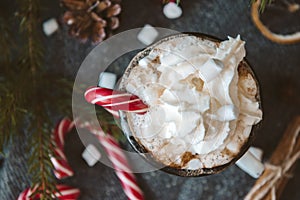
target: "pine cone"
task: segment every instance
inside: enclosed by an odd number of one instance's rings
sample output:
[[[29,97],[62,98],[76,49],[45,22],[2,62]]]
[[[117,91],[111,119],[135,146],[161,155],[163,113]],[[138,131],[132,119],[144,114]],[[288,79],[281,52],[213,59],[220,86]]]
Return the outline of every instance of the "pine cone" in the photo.
[[[68,10],[64,13],[63,20],[69,27],[69,34],[74,37],[79,39],[83,42],[85,42],[90,38],[94,43],[98,43],[102,41],[112,34],[112,31],[119,27],[119,20],[117,16],[121,11],[121,5],[120,7],[121,0],[61,0],[62,5]]]

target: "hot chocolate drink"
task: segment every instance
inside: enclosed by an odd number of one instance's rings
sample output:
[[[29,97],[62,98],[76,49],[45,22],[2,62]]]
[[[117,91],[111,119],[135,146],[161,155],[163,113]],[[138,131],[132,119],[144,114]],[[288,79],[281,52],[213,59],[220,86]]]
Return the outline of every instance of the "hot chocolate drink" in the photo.
[[[126,113],[125,116],[134,140],[155,160],[170,169],[172,173],[176,173],[180,175],[195,175],[210,174],[223,169],[243,154],[248,145],[252,127],[262,119],[262,112],[260,106],[258,85],[249,65],[243,60],[245,56],[244,42],[238,36],[221,42],[206,36],[197,36],[189,34],[179,34],[164,39],[149,47],[140,53],[132,60],[121,81],[120,88],[138,96],[150,107],[145,114]],[[197,173],[177,173],[176,170],[193,172]]]

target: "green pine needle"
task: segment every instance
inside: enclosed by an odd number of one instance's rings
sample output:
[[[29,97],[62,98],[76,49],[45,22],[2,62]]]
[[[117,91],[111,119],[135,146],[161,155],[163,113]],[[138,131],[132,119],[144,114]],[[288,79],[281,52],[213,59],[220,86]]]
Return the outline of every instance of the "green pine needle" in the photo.
[[[53,199],[53,195],[56,191],[55,189],[56,181],[52,172],[54,168],[50,160],[51,155],[53,155],[52,148],[53,150],[51,139],[51,132],[49,118],[47,114],[47,109],[44,104],[45,100],[43,94],[42,96],[40,86],[44,85],[44,79],[40,79],[44,71],[42,68],[43,51],[37,30],[38,30],[39,0],[21,0],[20,7],[19,17],[21,18],[20,27],[21,32],[24,36],[25,43],[22,56],[18,67],[27,70],[22,73],[26,73],[27,84],[27,88],[23,88],[23,91],[26,92],[26,106],[30,113],[28,116],[31,123],[29,130],[31,134],[31,140],[29,144],[31,156],[28,163],[29,167],[29,174],[31,175],[31,179],[33,192],[32,197],[33,197],[37,194],[41,195],[41,199]],[[22,87],[19,81],[18,87]]]
[[[56,182],[55,178],[53,175],[52,171],[54,167],[50,161],[50,158],[53,153],[53,148],[51,140],[51,134],[49,134],[49,128],[47,123],[43,123],[39,124],[34,124],[31,128],[31,132],[33,135],[32,140],[30,144],[32,153],[29,159],[29,173],[31,174],[32,180],[33,198],[37,194],[41,195],[43,199],[53,199],[53,194],[57,191],[55,186]],[[40,123],[37,118],[38,123]]]
[[[49,158],[53,155],[54,145],[51,136],[52,129],[55,125],[50,121],[51,116],[64,115],[68,112],[70,113],[72,86],[71,82],[60,77],[64,75],[54,74],[47,72],[43,66],[43,48],[40,35],[40,24],[39,22],[40,0],[20,0],[18,3],[19,9],[16,15],[20,23],[20,35],[17,36],[18,39],[14,38],[15,34],[11,34],[12,27],[8,20],[0,18],[0,30],[1,34],[0,41],[0,108],[0,154],[10,141],[19,136],[24,132],[29,132],[28,149],[30,156],[28,163],[29,174],[31,178],[32,188],[36,188],[33,195],[39,194],[42,199],[53,199],[53,193],[57,192],[56,185],[56,180],[53,173],[54,168]],[[31,123],[27,129],[25,121]],[[15,44],[16,40],[20,43]],[[17,46],[19,48],[12,48]],[[14,54],[12,57],[12,50]]]

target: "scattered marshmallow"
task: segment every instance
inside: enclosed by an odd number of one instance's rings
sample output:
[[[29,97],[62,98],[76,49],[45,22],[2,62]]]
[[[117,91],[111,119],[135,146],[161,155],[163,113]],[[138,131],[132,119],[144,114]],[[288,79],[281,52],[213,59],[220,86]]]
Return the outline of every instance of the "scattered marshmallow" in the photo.
[[[253,156],[255,156],[258,160],[262,161],[263,154],[263,150],[259,148],[255,147],[252,147],[252,145],[249,149],[249,150]]]
[[[100,153],[94,145],[90,144],[86,147],[86,148],[82,154],[82,157],[90,167],[94,166],[98,161],[101,157],[101,154]]]
[[[232,104],[230,105],[225,105],[219,108],[216,113],[217,115],[218,120],[221,121],[229,121],[237,119],[239,112],[237,108]]]
[[[223,61],[221,61],[217,59],[213,59],[211,58],[207,60],[203,65],[199,67],[200,77],[206,82],[208,82],[212,80],[217,77],[222,70],[224,66],[222,62]]]
[[[178,18],[182,15],[182,11],[181,7],[177,5],[177,4],[173,2],[170,2],[166,4],[163,9],[163,14],[169,19],[174,19]]]
[[[159,34],[157,30],[152,26],[148,24],[147,23],[139,33],[138,32],[137,38],[139,41],[146,45],[149,45],[153,43],[158,36]]]
[[[236,163],[237,166],[252,177],[255,178],[259,178],[260,176],[263,172],[265,168],[264,167],[264,166],[259,159],[258,159],[248,150]]]
[[[44,22],[42,26],[43,26],[43,30],[46,35],[49,36],[51,35],[58,30],[59,26],[56,20],[57,19],[52,18]]]
[[[99,81],[98,86],[105,88],[114,89],[116,83],[117,77],[117,75],[113,73],[107,72],[102,72],[99,77]]]

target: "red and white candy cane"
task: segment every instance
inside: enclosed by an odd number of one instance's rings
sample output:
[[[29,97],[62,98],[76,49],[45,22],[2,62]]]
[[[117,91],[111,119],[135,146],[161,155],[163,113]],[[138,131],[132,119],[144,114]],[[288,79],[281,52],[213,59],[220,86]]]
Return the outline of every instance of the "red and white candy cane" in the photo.
[[[90,103],[99,105],[105,108],[110,110],[117,111],[121,110],[123,111],[132,112],[140,114],[144,114],[148,110],[148,106],[140,99],[135,95],[119,91],[113,91],[115,90],[99,87],[92,87],[88,89],[87,89],[84,95],[85,95],[85,99]]]
[[[82,124],[81,122],[80,127],[83,128],[87,128],[91,133],[95,134],[104,148],[107,153],[108,157],[111,161],[125,193],[130,200],[143,200],[143,194],[137,183],[134,175],[131,170],[128,162],[126,158],[119,145],[111,135],[105,134],[102,130],[98,130],[94,129],[88,123]],[[73,174],[73,170],[71,169],[63,152],[64,142],[65,135],[74,127],[74,122],[68,119],[62,119],[56,127],[53,134],[53,138],[57,146],[55,150],[57,158],[53,157],[52,156],[51,160],[55,168],[54,174],[58,179],[74,175]],[[55,194],[59,200],[76,200],[80,194],[79,188],[78,189],[63,185],[57,185],[57,189],[61,192]],[[31,200],[40,198],[39,194],[31,198],[30,197],[33,192],[29,187],[19,195],[18,200]]]
[[[57,185],[56,187],[59,192],[54,193],[53,198],[56,196],[57,199],[62,200],[77,200],[80,194],[80,190],[76,188],[71,187],[66,185]],[[34,197],[29,197],[33,194],[34,190],[32,190],[29,188],[27,188],[20,194],[17,200],[28,200],[41,199],[40,194],[35,195]]]
[[[108,157],[112,163],[115,170],[115,172],[120,181],[124,191],[129,200],[142,200],[144,199],[143,194],[137,183],[136,179],[131,169],[126,157],[118,143],[113,137],[108,134],[106,134],[101,130],[97,130],[91,127],[87,124],[82,125],[92,133],[95,134],[101,144],[104,148],[108,156]]]
[[[58,123],[53,133],[53,139],[56,144],[56,148],[54,150],[55,156],[51,157],[51,161],[54,166],[55,170],[54,171],[55,176],[59,179],[65,178],[71,176],[73,176],[74,172],[70,166],[69,165],[66,157],[63,150],[64,146],[64,142],[66,134],[70,132],[70,130],[74,127],[74,123],[70,120],[65,118]]]
[[[122,186],[125,193],[130,200],[140,200],[144,199],[143,194],[136,181],[135,177],[130,169],[128,162],[124,154],[121,150],[118,143],[116,142],[114,138],[109,135],[105,134],[107,135],[97,135],[98,138],[100,142],[103,146],[109,158],[113,165],[116,174],[120,180]]]

